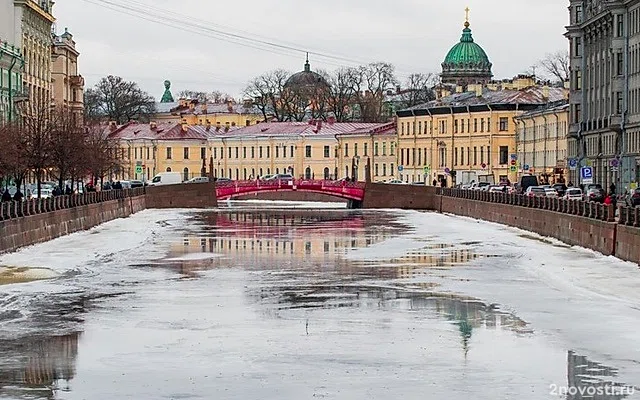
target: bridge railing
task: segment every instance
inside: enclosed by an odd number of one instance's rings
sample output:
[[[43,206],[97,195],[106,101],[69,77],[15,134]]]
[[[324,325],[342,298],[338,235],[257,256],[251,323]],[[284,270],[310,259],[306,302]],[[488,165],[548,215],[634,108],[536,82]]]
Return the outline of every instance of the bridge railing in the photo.
[[[437,194],[449,197],[488,202],[557,212],[610,222],[615,222],[615,210],[613,206],[594,202],[589,202],[582,200],[570,200],[559,198],[536,196],[531,197],[526,195],[513,193],[495,192],[449,188],[436,188]],[[620,207],[621,220],[624,207]],[[629,213],[626,209],[624,212]]]
[[[0,203],[0,221],[3,221],[27,216],[40,214],[92,204],[100,203],[108,201],[143,195],[144,193],[144,188],[135,188],[133,189],[111,190],[96,192],[88,192],[83,194],[63,195],[46,198],[36,198],[19,201],[9,201]]]
[[[237,187],[238,188],[248,188],[252,187],[261,188],[279,188],[295,186],[298,187],[336,188],[355,188],[364,189],[366,182],[338,181],[327,180],[307,179],[294,179],[292,180],[244,180],[234,181],[216,182],[216,187],[223,188]]]

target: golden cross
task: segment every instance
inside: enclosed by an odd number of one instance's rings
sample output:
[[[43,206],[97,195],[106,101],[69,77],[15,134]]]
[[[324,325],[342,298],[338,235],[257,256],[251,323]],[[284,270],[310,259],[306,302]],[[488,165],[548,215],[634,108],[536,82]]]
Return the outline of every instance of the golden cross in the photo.
[[[469,22],[469,14],[470,8],[468,7],[465,8],[466,16],[466,22]]]

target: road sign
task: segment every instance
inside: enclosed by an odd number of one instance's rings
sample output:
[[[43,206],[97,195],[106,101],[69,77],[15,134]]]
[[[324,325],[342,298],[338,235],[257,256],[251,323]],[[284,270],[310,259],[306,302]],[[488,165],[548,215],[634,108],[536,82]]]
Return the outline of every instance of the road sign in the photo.
[[[575,170],[577,169],[578,161],[577,159],[573,158],[571,159],[569,159],[569,166],[570,170]]]
[[[404,167],[401,165],[398,166],[398,171],[401,172],[404,170]]]
[[[516,160],[518,159],[517,154],[511,154],[510,157],[511,160]]]
[[[610,166],[615,168],[619,166],[619,160],[617,159],[611,159],[610,162]]]
[[[137,165],[136,168],[136,174],[142,174],[143,172],[143,170],[142,165]]]
[[[531,167],[527,164],[526,163],[523,167],[524,172],[525,171],[528,171],[530,168]]]
[[[450,169],[449,168],[445,168],[444,170],[445,174],[449,174],[450,173]]]
[[[136,166],[141,166],[142,165],[142,161],[136,161]]]
[[[486,169],[487,165],[486,163],[482,163],[481,165],[482,169]]]
[[[510,163],[512,167],[513,166],[516,166],[517,162],[515,159],[512,159]]]
[[[513,166],[510,166],[510,172],[517,172],[517,167],[515,165],[511,165]]]
[[[580,171],[581,180],[583,184],[589,184],[593,183],[593,168],[591,167],[582,167]]]
[[[423,171],[425,175],[430,173],[430,168],[429,166],[425,166],[423,169]]]

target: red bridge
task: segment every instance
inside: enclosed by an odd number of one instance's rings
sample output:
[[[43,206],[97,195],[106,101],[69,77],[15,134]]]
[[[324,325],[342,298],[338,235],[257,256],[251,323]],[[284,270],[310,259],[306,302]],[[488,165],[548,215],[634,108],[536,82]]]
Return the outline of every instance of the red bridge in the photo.
[[[257,180],[216,182],[216,196],[218,200],[222,200],[232,198],[237,196],[262,192],[291,191],[302,191],[326,194],[350,200],[362,201],[364,197],[365,186],[364,182],[335,181],[325,180],[295,179],[297,180]]]

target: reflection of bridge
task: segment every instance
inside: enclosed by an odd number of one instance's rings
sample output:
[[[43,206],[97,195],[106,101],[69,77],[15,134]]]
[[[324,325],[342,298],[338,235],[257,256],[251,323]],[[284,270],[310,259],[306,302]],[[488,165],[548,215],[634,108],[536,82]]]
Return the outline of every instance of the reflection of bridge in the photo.
[[[242,181],[216,182],[216,196],[218,200],[232,198],[238,196],[263,192],[292,191],[296,191],[318,193],[360,202],[364,197],[365,182],[359,182],[303,179],[296,179],[294,180],[252,180]]]

